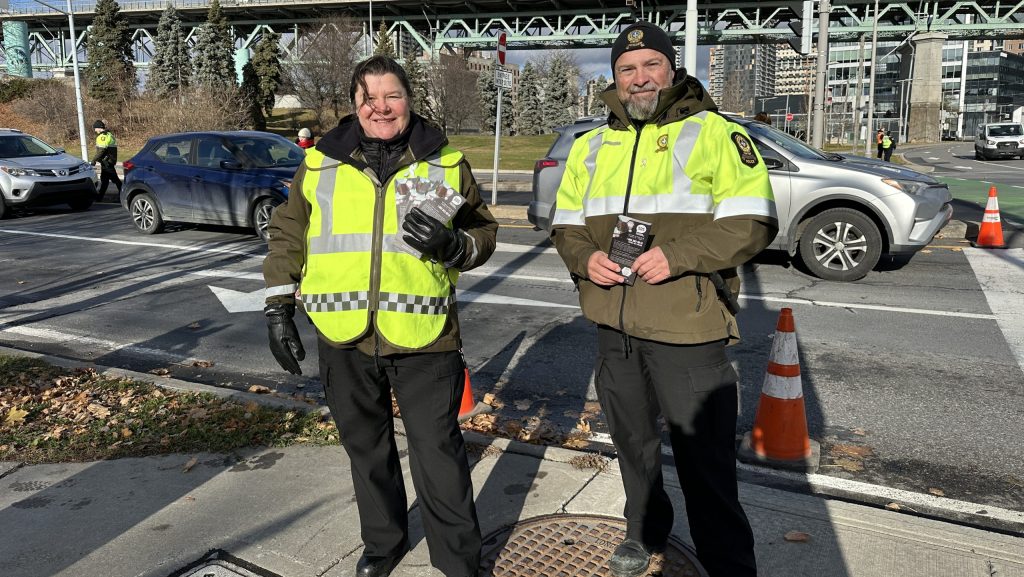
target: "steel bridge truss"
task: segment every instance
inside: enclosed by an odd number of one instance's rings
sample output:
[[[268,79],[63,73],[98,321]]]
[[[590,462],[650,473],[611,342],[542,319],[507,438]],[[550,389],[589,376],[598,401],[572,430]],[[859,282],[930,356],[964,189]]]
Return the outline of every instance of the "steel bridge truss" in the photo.
[[[602,1],[558,0],[513,3],[488,0],[458,3],[459,7],[475,8],[461,13],[443,14],[428,1],[378,0],[373,29],[383,20],[398,47],[416,46],[430,54],[466,50],[494,49],[499,32],[506,32],[509,50],[608,47],[623,27],[641,17],[667,29],[679,45],[683,43],[686,6],[683,0],[646,9],[626,10],[620,0],[613,9]],[[901,40],[916,30],[946,33],[950,39],[984,39],[1024,37],[1024,0],[1008,2],[992,1],[883,2],[877,16],[879,41]],[[324,17],[345,15],[362,24],[362,37],[368,37],[367,3],[350,0],[225,0],[222,4],[240,48],[251,48],[267,30],[279,33],[285,60],[301,61],[305,47],[321,32]],[[703,44],[783,43],[794,35],[788,24],[798,20],[816,31],[815,14],[803,14],[803,1],[721,2],[706,0],[699,3],[698,43]],[[87,63],[86,41],[93,15],[91,4],[76,4],[77,37],[71,40],[65,15],[39,6],[14,8],[2,17],[28,23],[29,51],[34,70],[70,68],[72,50],[77,50],[80,63]],[[852,41],[872,31],[874,0],[836,0],[831,7],[829,34],[831,42]],[[120,6],[134,28],[132,39],[136,65],[144,68],[152,58],[157,21],[166,2],[124,2]],[[190,46],[206,15],[206,0],[173,0],[181,15]],[[537,7],[529,8],[511,9],[517,4]]]

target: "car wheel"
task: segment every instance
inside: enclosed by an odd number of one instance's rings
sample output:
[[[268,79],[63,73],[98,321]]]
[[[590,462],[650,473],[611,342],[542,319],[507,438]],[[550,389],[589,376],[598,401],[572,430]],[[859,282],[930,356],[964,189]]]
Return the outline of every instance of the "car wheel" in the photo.
[[[269,240],[269,225],[274,208],[280,204],[277,200],[266,198],[258,202],[254,208],[252,218],[253,226],[258,236],[265,242]]]
[[[812,218],[802,233],[799,243],[800,258],[812,274],[826,280],[841,281],[853,281],[865,277],[878,262],[881,254],[882,242],[880,231],[873,221],[861,212],[846,207],[827,210]]]
[[[91,207],[94,202],[94,198],[90,196],[74,200],[68,203],[70,207],[73,211],[83,211],[87,210]]]
[[[140,193],[131,200],[130,210],[133,222],[137,229],[144,234],[155,234],[161,232],[164,224],[160,210],[151,196],[147,193]]]

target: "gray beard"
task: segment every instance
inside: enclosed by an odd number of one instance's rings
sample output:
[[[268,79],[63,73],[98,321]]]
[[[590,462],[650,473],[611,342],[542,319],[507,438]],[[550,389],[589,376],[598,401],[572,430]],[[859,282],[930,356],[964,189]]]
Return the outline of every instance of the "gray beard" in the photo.
[[[630,118],[635,120],[644,121],[649,120],[653,115],[657,107],[658,98],[652,99],[631,99],[624,103],[627,112]]]

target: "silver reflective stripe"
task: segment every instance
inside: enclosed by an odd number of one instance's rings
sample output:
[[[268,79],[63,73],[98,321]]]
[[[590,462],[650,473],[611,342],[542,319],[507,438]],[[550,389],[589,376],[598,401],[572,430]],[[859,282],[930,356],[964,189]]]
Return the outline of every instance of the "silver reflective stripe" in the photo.
[[[440,156],[431,156],[426,159],[428,166],[428,179],[431,181],[441,183],[446,182],[445,173],[445,168],[439,164],[441,161]]]
[[[692,195],[692,181],[685,171],[703,126],[700,122],[685,120],[673,148],[673,156],[674,160],[672,184],[674,195]],[[703,121],[707,117],[708,111],[702,111],[695,116]]]
[[[695,195],[687,192],[680,194],[635,195],[630,196],[630,213],[654,214],[660,213],[712,214],[713,210],[713,198],[709,195]],[[609,212],[601,214],[618,214],[618,212]],[[588,204],[588,215],[591,215]],[[615,209],[614,201],[611,208]]]
[[[552,225],[585,225],[584,210],[578,210],[574,211],[558,209],[556,208],[553,219]]]
[[[714,218],[717,219],[738,216],[765,216],[777,219],[776,206],[774,201],[766,198],[750,197],[731,197],[725,199],[719,203],[714,212]]]
[[[459,234],[463,235],[466,241],[466,254],[464,262],[469,263],[475,262],[479,254],[479,250],[477,246],[476,239],[471,235],[463,231],[459,231]]]
[[[325,252],[318,248],[318,245],[330,243],[333,232],[333,212],[332,208],[336,177],[338,172],[337,168],[321,170],[315,191],[317,204],[321,213],[321,220],[320,235],[310,240],[310,254],[321,254]]]
[[[433,297],[395,293],[383,293],[379,295],[380,299],[378,305],[379,310],[383,311],[420,314],[447,315],[449,307],[453,300],[451,296],[445,297]]]
[[[286,295],[293,295],[298,288],[298,283],[293,283],[291,284],[274,286],[265,288],[265,298]]]
[[[310,254],[330,254],[342,252],[370,252],[372,249],[372,233],[354,233],[350,234],[322,235],[309,240],[309,250]],[[330,207],[321,205],[321,209]]]
[[[588,180],[587,187],[584,193],[582,201],[584,207],[589,207],[588,200],[593,183],[596,171],[596,161],[598,153],[603,142],[604,131],[601,132],[592,137],[588,143],[590,149],[584,160],[584,166],[588,173]],[[556,202],[555,211],[553,217],[552,225],[585,225],[585,210],[573,210],[559,209]],[[587,210],[587,214],[591,213]],[[617,210],[615,214],[619,214]]]
[[[360,310],[369,309],[369,291],[356,291],[355,292],[339,293],[301,294],[301,299],[306,310],[314,313]]]

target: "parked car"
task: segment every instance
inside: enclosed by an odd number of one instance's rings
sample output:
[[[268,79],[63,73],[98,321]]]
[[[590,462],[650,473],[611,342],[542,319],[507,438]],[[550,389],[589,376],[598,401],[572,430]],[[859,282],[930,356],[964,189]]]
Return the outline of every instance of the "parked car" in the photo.
[[[63,149],[55,148],[35,137],[16,129],[0,128],[0,218],[4,218],[11,209],[68,204],[73,210],[80,211],[87,210],[93,203],[96,197],[97,177],[92,165],[82,159],[66,153]]]
[[[951,195],[946,185],[924,174],[876,159],[822,152],[769,125],[738,117],[729,117],[747,130],[762,156],[769,171],[779,218],[779,233],[768,248],[787,251],[791,257],[798,257],[812,274],[827,280],[852,281],[862,278],[875,267],[882,255],[911,255],[927,245],[952,216]],[[549,230],[554,213],[554,203],[568,153],[573,141],[584,133],[605,124],[604,118],[584,120],[558,129],[559,136],[546,157],[534,164],[534,199],[528,207],[528,220],[538,228]]]
[[[1021,123],[1007,122],[983,124],[978,126],[974,142],[975,156],[976,160],[988,160],[996,158],[1010,158],[1018,156],[1024,160],[1024,127]]]
[[[287,139],[274,134],[252,131],[222,131],[168,134],[151,138],[140,152],[124,162],[125,180],[120,197],[121,204],[130,214],[136,229],[145,234],[161,233],[166,222],[181,222],[250,227],[265,241],[272,210],[287,198],[294,174],[304,157],[303,150]]]

